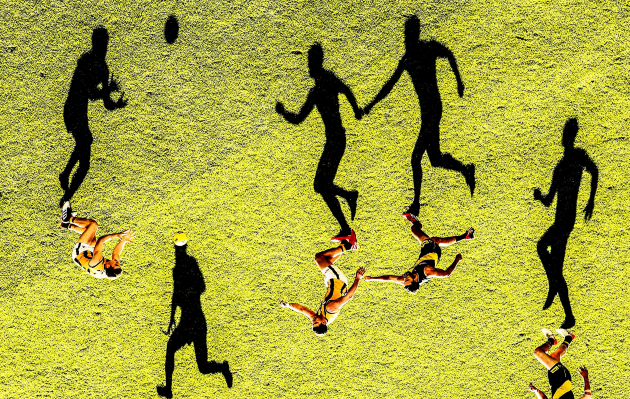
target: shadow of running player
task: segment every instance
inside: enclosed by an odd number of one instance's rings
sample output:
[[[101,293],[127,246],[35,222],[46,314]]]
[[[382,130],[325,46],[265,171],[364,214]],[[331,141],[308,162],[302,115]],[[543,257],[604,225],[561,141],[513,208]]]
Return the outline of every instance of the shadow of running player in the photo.
[[[571,309],[567,284],[563,274],[563,266],[567,243],[576,221],[578,195],[583,169],[591,174],[591,188],[589,200],[584,210],[586,222],[591,219],[594,207],[594,201],[598,183],[598,169],[593,161],[583,149],[574,147],[574,143],[578,130],[578,119],[572,118],[565,123],[563,134],[562,143],[565,148],[563,156],[554,170],[551,184],[548,195],[543,195],[538,187],[534,191],[534,199],[538,200],[548,207],[550,206],[556,193],[558,197],[554,224],[550,226],[540,239],[537,245],[537,251],[546,273],[549,281],[549,291],[543,310],[550,307],[557,292],[565,312],[565,320],[560,328],[567,329],[572,328],[576,322]]]
[[[67,130],[74,137],[75,147],[66,166],[59,176],[60,185],[64,193],[60,201],[60,205],[71,199],[82,183],[88,173],[90,165],[91,147],[93,139],[88,122],[88,102],[102,99],[104,107],[109,111],[125,107],[127,103],[123,92],[116,102],[111,100],[110,94],[119,90],[118,82],[112,77],[110,78],[109,70],[105,60],[107,52],[109,37],[107,29],[100,26],[94,29],[92,35],[92,49],[80,56],[73,74],[67,99],[64,106],[64,120]],[[69,182],[71,172],[78,162],[78,166],[71,181]]]
[[[206,341],[207,327],[205,316],[202,309],[200,297],[205,290],[205,285],[203,276],[195,258],[187,254],[187,239],[185,233],[178,233],[175,237],[175,266],[173,270],[174,289],[172,298],[170,322],[166,332],[170,337],[167,344],[165,366],[166,382],[164,386],[158,386],[157,391],[160,396],[172,398],[172,376],[174,369],[174,353],[189,343],[194,345],[196,359],[199,371],[203,374],[216,373],[222,373],[230,389],[232,385],[232,377],[227,360],[221,363],[207,360],[207,345]],[[175,322],[175,314],[177,306],[181,308],[181,315],[179,324],[173,329]]]
[[[439,127],[442,116],[442,103],[437,83],[436,62],[438,58],[447,58],[457,81],[458,94],[462,98],[464,91],[464,87],[455,58],[450,50],[440,42],[418,40],[420,29],[420,23],[418,17],[410,16],[405,24],[405,52],[393,74],[375,97],[364,109],[366,116],[375,105],[389,94],[404,72],[407,71],[411,79],[419,101],[421,116],[421,129],[411,157],[414,187],[414,197],[412,202],[404,213],[418,215],[420,204],[419,200],[422,181],[422,173],[421,160],[426,151],[432,166],[457,171],[463,175],[472,195],[475,188],[475,168],[474,164],[465,165],[450,154],[441,152],[440,147]]]
[[[320,44],[316,43],[308,50],[308,60],[309,74],[315,81],[315,87],[311,89],[304,104],[298,113],[293,113],[285,110],[283,103],[276,102],[276,111],[292,124],[298,124],[305,120],[315,106],[320,113],[325,128],[326,142],[317,169],[314,180],[314,191],[321,195],[340,226],[340,232],[331,240],[340,241],[349,237],[351,233],[351,229],[347,222],[337,197],[343,197],[347,202],[351,212],[351,220],[354,220],[359,192],[355,190],[347,190],[335,184],[334,180],[346,146],[346,137],[339,109],[338,94],[344,94],[353,108],[356,118],[361,119],[363,114],[350,88],[332,72],[323,68],[323,50]]]

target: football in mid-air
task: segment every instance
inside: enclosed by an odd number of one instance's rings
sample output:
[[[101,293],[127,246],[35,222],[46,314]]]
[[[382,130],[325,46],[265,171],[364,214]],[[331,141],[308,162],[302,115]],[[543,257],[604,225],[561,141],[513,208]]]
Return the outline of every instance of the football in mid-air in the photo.
[[[179,24],[177,19],[174,15],[170,15],[167,19],[164,28],[164,36],[167,43],[172,44],[175,42],[178,37],[179,29]]]

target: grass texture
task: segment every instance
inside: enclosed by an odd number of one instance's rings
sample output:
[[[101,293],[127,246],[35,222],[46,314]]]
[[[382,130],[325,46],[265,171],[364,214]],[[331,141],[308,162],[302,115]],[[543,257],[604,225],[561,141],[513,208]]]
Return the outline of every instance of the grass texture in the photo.
[[[553,221],[555,210],[532,200],[534,187],[547,192],[554,167],[562,156],[561,131],[567,118],[578,117],[580,128],[575,146],[584,148],[599,166],[600,178],[593,217],[587,224],[580,213],[566,251],[565,272],[577,320],[577,339],[562,362],[571,370],[577,395],[583,387],[577,366],[588,366],[595,399],[626,397],[629,387],[628,209],[630,205],[628,34],[630,6],[615,1],[338,1],[221,1],[213,2],[95,1],[38,2],[29,0],[3,2],[4,23],[0,25],[0,149],[1,248],[0,253],[0,398],[156,398],[155,386],[164,382],[165,329],[168,324],[174,255],[171,237],[178,229],[189,233],[189,252],[198,260],[208,288],[202,299],[208,325],[209,359],[230,361],[235,385],[229,391],[220,375],[200,375],[190,346],[177,353],[173,390],[176,398],[534,398],[526,389],[529,381],[548,392],[545,370],[533,357],[533,349],[543,342],[540,327],[556,328],[564,317],[558,299],[549,311],[541,311],[548,285],[535,244]],[[314,335],[306,318],[277,306],[280,299],[317,307],[324,294],[323,280],[313,261],[314,254],[329,247],[338,226],[311,185],[324,140],[323,124],[316,111],[300,126],[290,125],[273,111],[277,99],[294,112],[301,106],[310,87],[305,51],[318,40],[325,50],[324,63],[351,87],[363,107],[391,75],[404,51],[404,14],[417,14],[422,22],[421,39],[437,39],[454,51],[466,89],[463,99],[457,96],[455,79],[446,60],[438,60],[438,80],[444,106],[441,128],[441,150],[477,167],[477,190],[472,200],[461,174],[431,167],[425,155],[421,219],[429,235],[453,235],[475,226],[478,238],[443,250],[443,267],[460,251],[465,258],[451,278],[429,283],[414,297],[395,285],[363,283],[323,339]],[[388,97],[358,122],[344,97],[340,107],[349,142],[335,182],[361,191],[355,227],[361,248],[337,262],[350,280],[361,265],[372,275],[405,272],[420,251],[400,215],[412,198],[410,155],[420,127],[419,106],[407,73]],[[110,283],[81,274],[69,256],[77,235],[58,228],[60,187],[57,178],[75,145],[63,124],[63,106],[77,58],[90,48],[91,30],[100,23],[110,31],[107,61],[130,101],[126,108],[108,113],[99,101],[89,104],[90,126],[95,138],[91,168],[72,205],[80,214],[98,220],[101,234],[133,228],[139,237],[123,253],[124,277]],[[171,12],[179,18],[180,34],[173,46],[164,42],[163,25]],[[585,207],[591,177],[584,175],[578,208]]]

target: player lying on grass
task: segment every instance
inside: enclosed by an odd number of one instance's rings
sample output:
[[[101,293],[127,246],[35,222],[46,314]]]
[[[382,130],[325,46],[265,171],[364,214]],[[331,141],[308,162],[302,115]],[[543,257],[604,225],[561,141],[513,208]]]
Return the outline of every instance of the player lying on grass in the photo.
[[[344,274],[334,264],[345,252],[357,250],[356,236],[353,230],[349,239],[343,239],[338,247],[329,249],[315,254],[315,260],[317,265],[324,276],[324,280],[327,290],[325,297],[316,313],[305,306],[295,303],[288,303],[280,300],[280,306],[291,309],[304,315],[312,321],[312,328],[316,335],[322,336],[326,334],[329,325],[335,320],[343,306],[350,301],[356,292],[359,283],[366,270],[362,267],[357,270],[355,279],[351,287],[347,288],[348,283]]]
[[[441,258],[441,247],[448,246],[462,240],[469,240],[474,238],[474,230],[471,226],[463,235],[443,238],[439,237],[429,237],[426,233],[422,231],[422,225],[415,216],[406,212],[403,216],[412,223],[411,231],[413,236],[421,243],[421,252],[419,258],[413,266],[411,270],[401,275],[386,275],[377,277],[365,276],[366,281],[392,282],[400,284],[410,293],[416,293],[420,286],[424,283],[428,282],[430,278],[445,278],[451,275],[462,258],[461,254],[458,254],[452,264],[445,270],[436,268]]]
[[[535,349],[534,354],[537,360],[547,368],[548,372],[548,378],[552,393],[552,399],[571,399],[575,398],[572,390],[571,377],[569,370],[559,361],[567,350],[569,345],[576,336],[572,333],[563,329],[555,330],[564,337],[564,341],[555,351],[550,354],[546,354],[557,342],[550,330],[543,328],[543,334],[547,337],[547,342]],[[580,399],[591,399],[591,391],[587,368],[583,365],[578,369],[584,380],[584,394]],[[538,399],[547,399],[546,395],[531,383],[529,383],[529,390],[535,394]]]
[[[126,230],[116,234],[111,234],[105,235],[97,239],[96,234],[98,228],[98,224],[95,220],[75,217],[70,214],[70,205],[67,200],[62,207],[62,227],[80,234],[79,238],[73,249],[72,256],[74,262],[90,275],[96,278],[101,278],[116,279],[123,273],[120,264],[120,257],[126,243],[131,242],[135,236],[134,232],[130,230]],[[111,260],[104,258],[103,253],[103,248],[105,243],[117,237],[120,241],[114,248]]]

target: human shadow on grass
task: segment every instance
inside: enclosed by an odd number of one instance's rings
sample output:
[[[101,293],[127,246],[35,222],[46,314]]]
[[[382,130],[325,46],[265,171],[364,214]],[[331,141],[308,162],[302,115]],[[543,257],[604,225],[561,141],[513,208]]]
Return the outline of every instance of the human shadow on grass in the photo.
[[[447,47],[436,41],[430,41],[418,40],[420,29],[420,22],[417,16],[412,16],[407,19],[404,30],[406,51],[393,74],[372,101],[363,109],[367,115],[377,103],[386,98],[400,78],[403,72],[407,71],[411,79],[419,101],[421,116],[421,128],[411,158],[414,187],[414,197],[412,202],[405,212],[415,215],[419,214],[422,173],[421,160],[426,151],[432,166],[457,171],[463,175],[472,195],[475,188],[475,168],[474,164],[465,165],[448,153],[441,152],[440,147],[439,127],[442,116],[442,103],[437,83],[436,62],[438,58],[447,58],[457,81],[458,94],[461,98],[464,93],[464,87],[454,55]]]
[[[333,241],[339,241],[350,236],[351,229],[343,213],[338,197],[345,199],[351,211],[351,221],[355,217],[359,192],[355,190],[347,190],[335,184],[334,180],[346,146],[346,137],[339,109],[339,94],[345,95],[352,107],[357,119],[361,119],[363,114],[350,88],[332,72],[323,68],[323,48],[318,42],[308,50],[308,61],[309,73],[315,82],[315,86],[309,91],[305,103],[297,114],[286,110],[282,102],[276,102],[276,111],[292,124],[298,124],[305,120],[316,106],[324,124],[326,140],[314,179],[314,189],[316,193],[320,194],[341,227],[339,232]]]
[[[166,382],[164,386],[158,386],[157,391],[160,396],[172,398],[172,377],[174,369],[174,356],[177,351],[188,344],[193,344],[198,368],[201,374],[222,373],[230,389],[232,385],[232,377],[227,360],[221,363],[214,361],[208,361],[206,337],[207,333],[207,326],[201,303],[201,296],[205,289],[205,284],[203,276],[195,258],[187,253],[187,243],[175,245],[175,266],[173,270],[174,289],[172,297],[170,322],[166,332],[170,337],[167,344],[165,366]],[[177,306],[181,308],[180,322],[175,326],[175,314]]]
[[[106,60],[109,37],[108,30],[99,25],[92,32],[92,48],[80,56],[73,74],[67,98],[64,107],[64,121],[67,131],[74,137],[75,145],[67,164],[59,176],[60,185],[64,193],[60,201],[60,207],[65,201],[70,201],[84,180],[89,170],[93,137],[89,127],[88,118],[88,102],[102,99],[104,107],[109,111],[125,107],[127,102],[124,98],[124,91],[115,102],[110,98],[110,93],[119,91],[119,85],[116,79],[110,75]],[[70,175],[77,162],[78,166],[70,182]],[[70,148],[68,144],[65,148]]]
[[[553,201],[553,197],[557,194],[556,218],[554,222],[541,237],[537,245],[537,251],[546,273],[549,283],[548,295],[543,310],[549,309],[557,293],[565,312],[565,319],[561,327],[566,329],[571,328],[575,325],[575,320],[570,303],[567,284],[563,274],[563,266],[567,243],[576,221],[578,196],[583,169],[591,174],[591,186],[590,197],[584,210],[586,222],[591,219],[594,208],[594,201],[598,183],[598,167],[583,149],[574,147],[574,142],[579,128],[577,119],[571,118],[565,123],[562,141],[564,148],[564,154],[554,170],[551,184],[548,195],[543,195],[538,187],[534,191],[534,198],[549,207]]]

